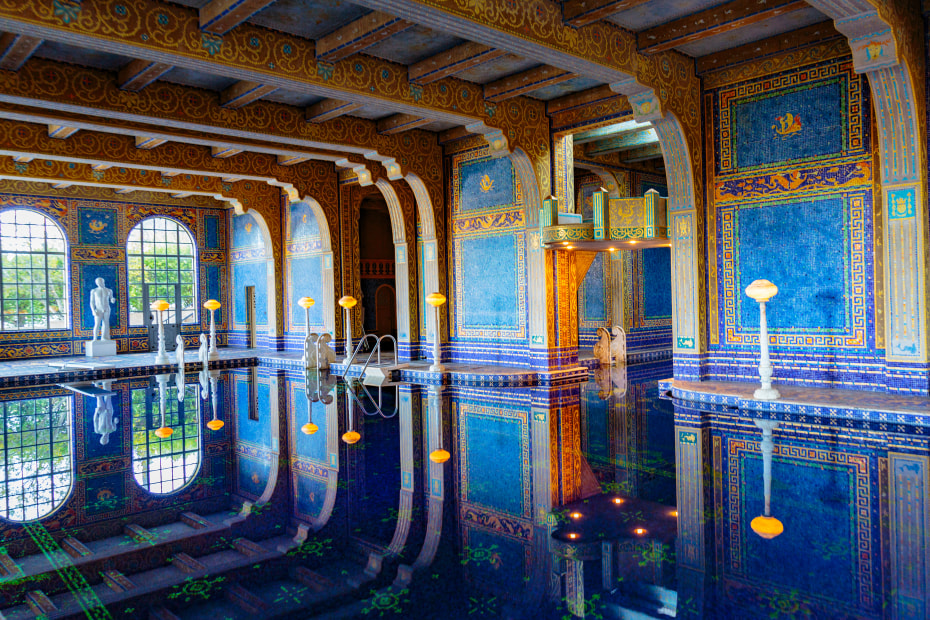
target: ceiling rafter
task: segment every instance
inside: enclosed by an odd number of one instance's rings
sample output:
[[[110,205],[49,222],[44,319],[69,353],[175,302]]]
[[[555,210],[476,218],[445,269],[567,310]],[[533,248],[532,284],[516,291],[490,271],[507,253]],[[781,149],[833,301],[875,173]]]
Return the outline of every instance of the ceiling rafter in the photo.
[[[327,35],[322,37],[316,41],[316,57],[327,62],[334,62],[349,57],[413,26],[411,22],[377,11],[373,11]]]
[[[408,80],[423,86],[455,74],[481,65],[507,55],[506,51],[492,48],[488,46],[473,42],[467,42],[413,64],[408,67]]]
[[[123,66],[119,71],[117,80],[120,89],[124,90],[135,91],[141,90],[153,82],[172,69],[172,65],[169,64],[140,59],[136,59]]]
[[[305,120],[312,123],[321,123],[355,111],[363,107],[363,104],[334,99],[326,99],[307,107],[305,111]]]
[[[274,0],[212,0],[199,10],[199,18],[200,28],[207,32],[219,35],[225,34],[258,12],[274,2]]]
[[[394,114],[394,115],[381,119],[377,121],[377,128],[379,134],[388,135],[399,133],[427,125],[433,121],[430,119],[408,114]]]
[[[551,66],[543,65],[484,85],[484,98],[492,102],[498,102],[518,96],[526,94],[544,87],[560,83],[577,77],[574,73]]]
[[[150,150],[167,142],[167,139],[139,135],[135,137],[135,144],[136,148]]]
[[[805,0],[768,0],[764,2],[757,0],[730,0],[732,1],[645,30],[637,34],[637,46],[640,52],[655,53],[664,51],[775,17],[809,7]]]
[[[57,139],[65,139],[75,134],[79,129],[76,127],[67,126],[58,124],[48,124],[48,133],[49,137]]]
[[[715,53],[700,57],[696,59],[696,72],[700,74],[786,51],[806,46],[815,43],[836,39],[844,36],[835,29],[832,20],[826,20],[806,27]]]
[[[277,87],[265,85],[252,81],[242,80],[226,88],[220,95],[220,106],[232,109],[237,109],[259,100],[265,96],[278,90]]]
[[[563,3],[563,18],[566,24],[576,27],[581,27],[623,11],[630,9],[645,3],[651,0],[568,0]]]
[[[26,61],[27,61],[43,42],[41,38],[18,34],[10,33],[3,33],[0,37],[0,69],[11,71],[18,71]]]
[[[619,152],[628,151],[649,145],[658,144],[658,137],[655,130],[651,128],[647,128],[636,131],[629,131],[590,142],[585,145],[585,154],[589,157],[594,157]]]
[[[620,157],[621,161],[629,163],[639,162],[663,157],[663,152],[659,143],[642,146],[626,151]]]

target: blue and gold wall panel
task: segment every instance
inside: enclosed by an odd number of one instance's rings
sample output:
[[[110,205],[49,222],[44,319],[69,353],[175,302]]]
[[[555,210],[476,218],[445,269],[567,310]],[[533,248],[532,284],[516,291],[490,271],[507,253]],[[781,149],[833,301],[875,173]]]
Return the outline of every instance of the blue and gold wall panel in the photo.
[[[260,225],[254,214],[235,215],[231,211],[229,225],[231,233],[231,244],[229,261],[231,277],[231,340],[233,344],[245,345],[248,326],[248,314],[246,294],[246,287],[254,287],[254,313],[255,327],[260,331],[254,346],[268,345],[267,337],[260,333],[269,327],[268,306],[268,258],[271,248],[267,248]]]
[[[180,206],[101,199],[85,199],[23,194],[0,194],[0,209],[23,208],[37,211],[49,217],[61,227],[67,243],[71,329],[28,332],[0,333],[0,358],[18,358],[79,354],[83,353],[82,341],[90,340],[94,320],[88,305],[89,294],[97,277],[103,277],[108,287],[114,290],[116,301],[111,307],[110,335],[117,343],[119,352],[148,350],[148,339],[144,327],[128,325],[128,304],[126,269],[126,239],[132,228],[146,218],[157,216],[170,218],[182,224],[193,236],[198,253],[198,306],[211,297],[219,300],[225,307],[217,312],[218,344],[226,344],[225,305],[225,272],[227,261],[222,240],[225,236],[225,215],[223,210],[194,206]],[[195,344],[197,335],[209,327],[209,315],[201,311],[198,323],[181,327],[189,345]],[[211,221],[217,240],[214,248],[206,244],[205,223]]]
[[[510,365],[527,365],[528,328],[525,219],[522,191],[509,158],[491,159],[487,154],[487,146],[454,154],[451,158],[451,290],[449,310],[452,321],[450,332],[451,362],[482,362]]]
[[[321,235],[316,217],[309,204],[302,202],[295,202],[284,206],[287,217],[287,235],[285,247],[286,298],[285,318],[286,348],[302,350],[304,338],[306,334],[306,312],[296,302],[301,298],[306,296],[315,299],[315,305],[310,308],[310,330],[320,334],[327,331],[324,320],[323,268],[332,268],[332,256],[322,251],[323,245]]]
[[[854,73],[850,57],[841,57],[707,90],[706,101],[712,106],[715,167],[708,218],[709,334],[708,379],[755,378],[758,359],[758,305],[744,294],[747,285],[758,278],[772,281],[780,290],[766,305],[771,350],[776,382],[883,390],[884,329],[875,325],[882,284],[881,269],[876,264],[873,175],[870,108],[866,78]]]

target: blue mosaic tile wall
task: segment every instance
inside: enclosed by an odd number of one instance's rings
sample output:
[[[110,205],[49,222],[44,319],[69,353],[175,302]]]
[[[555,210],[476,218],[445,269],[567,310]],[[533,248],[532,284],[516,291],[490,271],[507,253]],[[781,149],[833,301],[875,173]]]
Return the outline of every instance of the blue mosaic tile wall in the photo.
[[[451,156],[451,214],[450,291],[449,309],[451,321],[450,338],[450,362],[480,362],[507,365],[528,365],[528,326],[526,266],[525,216],[521,189],[509,158],[490,159],[485,146]]]
[[[256,346],[267,344],[265,333],[269,329],[268,304],[268,259],[272,250],[266,244],[258,216],[252,213],[237,215],[231,212],[229,219],[229,227],[231,232],[229,269],[230,275],[232,318],[230,329],[230,339],[235,344],[242,345],[246,343],[247,323],[246,286],[254,286],[255,319],[257,332]]]
[[[114,290],[116,303],[111,306],[110,333],[120,353],[149,350],[145,327],[128,325],[128,302],[126,272],[126,239],[130,231],[143,219],[158,216],[176,220],[192,234],[198,253],[197,278],[197,307],[210,298],[219,300],[224,306],[217,313],[218,344],[226,344],[226,277],[228,265],[224,246],[225,232],[225,212],[220,209],[108,200],[93,200],[19,194],[0,194],[0,210],[23,208],[39,212],[49,217],[60,226],[66,239],[70,280],[69,303],[70,329],[27,332],[20,331],[0,333],[0,359],[12,359],[83,354],[83,342],[92,337],[93,319],[87,301],[96,277],[103,277],[108,287]],[[209,330],[209,313],[201,309],[198,323],[181,327],[187,343],[194,346],[198,333]],[[209,242],[207,230],[214,225],[218,235],[213,247]]]
[[[714,121],[714,163],[708,204],[708,347],[702,379],[756,380],[758,359],[758,306],[743,291],[754,279],[767,279],[778,285],[779,293],[766,305],[775,382],[875,390],[889,389],[884,366],[884,336],[876,326],[876,298],[883,277],[875,259],[877,229],[873,225],[873,149],[870,132],[871,110],[867,79],[854,73],[849,56],[716,87],[704,95]]]
[[[316,217],[310,205],[304,202],[295,202],[285,206],[286,220],[286,236],[284,263],[286,278],[285,335],[287,349],[302,350],[304,338],[306,334],[306,312],[296,302],[301,298],[307,296],[313,298],[316,303],[310,309],[309,319],[312,331],[319,333],[326,331],[324,324],[323,282],[323,265],[331,266],[332,256],[323,252],[321,235]]]

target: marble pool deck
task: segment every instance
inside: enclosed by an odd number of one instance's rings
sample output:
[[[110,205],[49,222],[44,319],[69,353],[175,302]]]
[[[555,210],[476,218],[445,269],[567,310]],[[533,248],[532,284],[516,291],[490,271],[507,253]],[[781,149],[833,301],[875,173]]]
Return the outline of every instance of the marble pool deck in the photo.
[[[0,361],[0,387],[21,387],[70,382],[99,380],[153,374],[178,372],[174,352],[169,353],[170,364],[156,364],[156,353],[144,352],[91,358],[76,356]],[[589,371],[582,365],[555,373],[541,373],[532,369],[489,365],[446,363],[442,372],[430,371],[430,361],[420,360],[404,363],[394,374],[394,380],[429,384],[478,385],[513,387],[584,381]],[[218,359],[210,361],[210,369],[224,369],[253,366],[260,366],[289,370],[304,371],[299,351],[277,351],[268,349],[223,347],[218,349]],[[203,367],[196,357],[197,349],[187,349],[185,368],[189,373],[198,371]],[[343,357],[338,356],[331,371],[341,375],[345,369]],[[351,377],[360,375],[363,364],[355,362],[346,374]],[[392,365],[394,356],[387,354],[382,358],[385,365]]]
[[[884,424],[900,424],[924,427],[930,426],[930,397],[855,390],[820,388],[784,385],[773,385],[780,393],[780,398],[773,400],[758,400],[752,396],[759,383],[710,381],[692,382],[668,379],[659,381],[659,395],[681,401],[695,409],[706,407],[720,407],[739,410],[760,418],[809,421],[816,422],[832,419]]]

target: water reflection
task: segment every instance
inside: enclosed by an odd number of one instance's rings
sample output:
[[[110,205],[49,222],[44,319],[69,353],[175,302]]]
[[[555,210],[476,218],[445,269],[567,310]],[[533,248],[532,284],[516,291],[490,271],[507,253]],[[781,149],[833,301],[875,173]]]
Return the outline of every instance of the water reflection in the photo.
[[[85,594],[46,577],[51,569],[38,560],[38,522],[85,573],[98,576],[118,564],[132,583],[152,584],[144,595],[132,588],[99,587],[100,602],[117,618],[154,600],[180,618],[286,616],[460,618],[834,618],[921,617],[926,614],[928,450],[924,432],[897,425],[880,428],[829,418],[754,417],[726,407],[656,399],[658,379],[671,373],[667,364],[628,366],[625,376],[596,375],[589,383],[519,389],[423,385],[362,386],[320,373],[266,368],[209,371],[178,380],[175,375],[85,385],[80,393],[48,388],[2,397],[4,422],[3,536],[7,555],[0,551],[0,612],[16,618],[33,592],[42,591],[61,609]],[[44,465],[36,449],[20,480],[16,479],[34,428],[51,428]],[[775,537],[757,523],[760,516],[779,520],[785,529]],[[7,580],[9,566],[22,567],[25,580]],[[351,427],[358,437],[353,444],[340,440]],[[170,560],[150,547],[172,549]],[[429,458],[442,448],[446,460]]]

